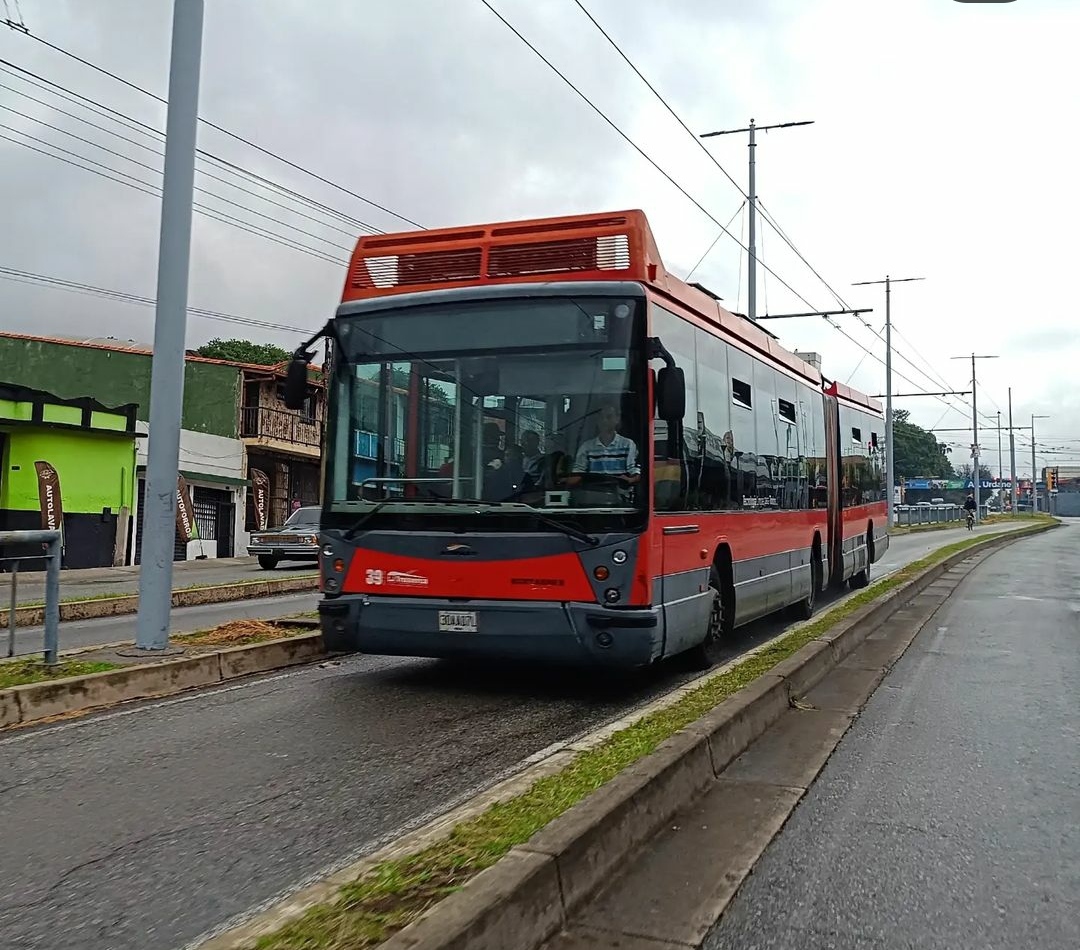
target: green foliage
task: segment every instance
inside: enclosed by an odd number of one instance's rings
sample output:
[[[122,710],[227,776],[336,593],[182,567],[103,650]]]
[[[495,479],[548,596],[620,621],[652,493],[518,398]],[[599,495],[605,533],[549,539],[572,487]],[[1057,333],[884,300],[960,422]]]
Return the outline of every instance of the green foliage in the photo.
[[[269,366],[275,365],[289,359],[292,354],[277,345],[266,343],[257,343],[240,339],[223,340],[216,338],[194,351],[199,355],[207,358]]]
[[[896,479],[921,477],[944,478],[954,478],[954,469],[947,456],[942,453],[940,445],[933,434],[910,421],[908,410],[896,410],[893,417],[894,467]]]

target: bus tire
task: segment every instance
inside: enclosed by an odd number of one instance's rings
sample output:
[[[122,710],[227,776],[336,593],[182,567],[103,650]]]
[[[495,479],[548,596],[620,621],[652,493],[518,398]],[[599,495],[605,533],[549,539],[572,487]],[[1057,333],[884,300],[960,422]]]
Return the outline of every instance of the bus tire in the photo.
[[[258,558],[259,567],[265,570],[273,570],[277,567],[278,561],[276,558],[268,555],[260,555]]]
[[[733,626],[733,604],[729,592],[729,586],[715,563],[711,566],[709,586],[712,598],[705,638],[685,653],[685,659],[691,668],[698,671],[708,670],[720,662]]]
[[[814,614],[816,607],[817,596],[821,589],[823,574],[823,566],[821,557],[820,542],[815,539],[811,557],[811,589],[808,596],[797,602],[793,607],[793,614],[797,619],[806,620],[810,619]]]

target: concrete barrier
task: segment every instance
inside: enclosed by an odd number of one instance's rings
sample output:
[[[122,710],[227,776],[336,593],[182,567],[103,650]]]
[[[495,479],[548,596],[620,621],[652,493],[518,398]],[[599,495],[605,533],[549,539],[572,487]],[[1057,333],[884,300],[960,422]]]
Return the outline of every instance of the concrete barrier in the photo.
[[[98,709],[133,700],[161,697],[196,688],[210,686],[246,675],[311,662],[327,655],[319,632],[259,643],[227,648],[155,663],[129,666],[103,672],[12,687],[0,691],[0,727],[26,724],[58,716]]]
[[[863,607],[675,735],[552,822],[520,846],[380,946],[386,950],[458,950],[465,947],[535,950],[558,931],[564,921],[616,873],[618,866],[678,812],[699,797],[728,765],[784,713],[793,699],[807,692],[881,624],[946,572],[969,560],[969,571],[990,552],[1058,525],[1042,525],[993,538],[953,555]],[[554,897],[544,889],[532,890],[546,860],[554,863],[561,886]],[[530,926],[518,928],[519,915],[537,896],[560,901],[559,907],[530,915]],[[522,855],[530,855],[541,862],[522,866]],[[461,942],[463,933],[475,942]]]
[[[251,581],[176,590],[172,595],[173,608],[265,598],[292,593],[318,590],[318,576],[302,576],[260,581]],[[123,595],[116,597],[60,602],[60,621],[86,620],[133,614],[138,610],[138,595]],[[16,626],[41,626],[44,621],[44,606],[25,606],[16,608]]]

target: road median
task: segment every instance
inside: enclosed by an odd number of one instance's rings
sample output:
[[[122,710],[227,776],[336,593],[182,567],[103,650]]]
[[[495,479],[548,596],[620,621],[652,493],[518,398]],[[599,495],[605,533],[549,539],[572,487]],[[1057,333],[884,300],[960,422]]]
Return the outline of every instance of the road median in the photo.
[[[190,651],[188,655],[151,662],[128,664],[80,661],[67,658],[57,668],[62,675],[68,669],[108,667],[99,671],[68,676],[48,677],[46,668],[39,665],[26,677],[29,681],[0,690],[0,728],[25,726],[64,716],[84,713],[135,700],[164,697],[192,689],[211,686],[249,675],[277,670],[322,659],[327,656],[320,633],[299,622],[283,622],[276,639],[266,639],[263,630],[238,645],[214,644],[214,630],[176,639]],[[255,624],[262,628],[270,627],[267,622],[237,622]],[[98,649],[92,652],[108,657],[111,651]],[[0,667],[0,676],[9,664],[3,663]],[[75,656],[84,656],[92,651],[83,651]],[[19,668],[27,666],[24,661],[17,664]]]
[[[381,947],[391,950],[533,950],[549,939],[620,865],[680,810],[704,792],[728,765],[886,620],[952,567],[1057,525],[1035,524],[1017,531],[963,539],[877,583],[823,614],[657,702],[627,724],[559,752],[558,766],[523,786],[519,775],[515,791],[452,824],[438,818],[439,832],[411,836],[412,848],[393,845],[203,944],[202,950],[358,950]]]
[[[188,587],[174,590],[172,594],[172,607],[177,608],[265,598],[292,593],[316,591],[318,587],[318,575],[299,576]],[[73,601],[62,601],[60,605],[60,622],[94,619],[135,614],[138,608],[138,594],[121,594]],[[37,604],[17,607],[15,613],[15,627],[39,626],[44,623],[44,605]]]

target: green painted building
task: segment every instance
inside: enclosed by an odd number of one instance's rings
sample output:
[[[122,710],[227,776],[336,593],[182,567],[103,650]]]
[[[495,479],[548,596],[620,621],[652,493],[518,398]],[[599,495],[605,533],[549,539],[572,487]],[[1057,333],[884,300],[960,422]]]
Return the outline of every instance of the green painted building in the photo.
[[[37,462],[49,463],[58,475],[64,519],[64,567],[74,568],[107,566],[124,561],[136,480],[136,404],[110,406],[85,397],[65,399],[50,392],[0,381],[0,530],[28,530],[42,527]],[[0,552],[0,556],[33,556],[41,548],[7,549]],[[41,563],[31,563],[28,569],[41,568]]]

